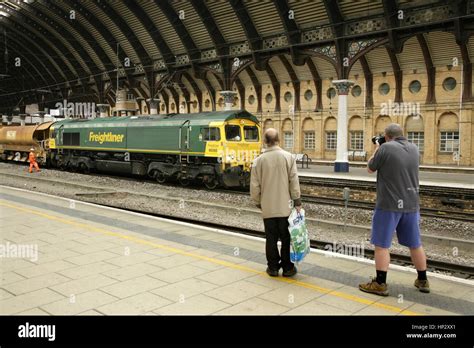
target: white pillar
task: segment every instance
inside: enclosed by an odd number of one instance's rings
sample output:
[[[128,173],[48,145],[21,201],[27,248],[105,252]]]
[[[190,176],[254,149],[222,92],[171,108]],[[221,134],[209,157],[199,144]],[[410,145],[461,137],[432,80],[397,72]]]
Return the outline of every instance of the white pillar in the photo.
[[[26,116],[28,115],[24,114],[20,114],[22,115],[19,115],[20,119],[20,124],[21,126],[25,126]]]
[[[158,109],[159,99],[153,98],[151,98],[146,100],[149,106],[149,114],[158,114]]]
[[[39,124],[44,123],[45,115],[46,112],[44,111],[38,111],[37,114],[39,118],[39,123],[41,123]]]
[[[108,112],[109,104],[97,104],[98,109],[100,114],[99,115],[101,118],[106,117],[108,117]]]
[[[347,130],[348,121],[347,110],[348,112],[347,97],[350,89],[354,84],[354,82],[347,80],[334,80],[332,83],[334,84],[338,93],[338,107],[337,130],[337,143],[336,160],[334,166],[334,172],[349,172],[348,149],[348,128]]]
[[[224,109],[225,111],[232,110],[233,104],[237,93],[233,91],[221,91],[220,93],[221,95],[224,99],[224,105],[225,103]]]

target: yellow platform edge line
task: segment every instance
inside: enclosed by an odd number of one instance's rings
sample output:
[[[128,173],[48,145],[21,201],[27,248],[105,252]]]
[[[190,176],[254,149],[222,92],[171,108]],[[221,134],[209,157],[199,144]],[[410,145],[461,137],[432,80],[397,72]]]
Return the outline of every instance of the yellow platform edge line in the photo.
[[[261,271],[227,261],[193,253],[176,248],[116,232],[114,232],[98,227],[51,215],[35,210],[7,203],[3,200],[0,200],[0,206],[2,206],[29,213],[51,220],[74,226],[98,233],[115,237],[122,239],[129,240],[138,244],[147,245],[160,249],[169,251],[178,254],[206,261],[234,269],[256,274],[256,275],[267,276],[266,272]],[[322,287],[309,283],[293,279],[276,277],[272,280],[283,282],[312,290],[340,298],[379,308],[399,314],[408,315],[422,315],[422,314],[394,306],[381,303],[365,298]]]

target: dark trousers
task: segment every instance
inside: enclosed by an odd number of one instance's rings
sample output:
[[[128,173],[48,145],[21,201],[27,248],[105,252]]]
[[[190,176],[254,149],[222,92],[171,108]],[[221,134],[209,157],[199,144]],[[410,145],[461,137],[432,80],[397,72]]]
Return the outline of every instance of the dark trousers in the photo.
[[[270,269],[275,270],[281,268],[285,271],[292,270],[294,266],[290,259],[290,243],[291,239],[288,228],[289,225],[287,217],[277,217],[275,218],[270,218],[264,219],[264,223],[266,238],[266,252],[267,264]],[[280,238],[281,242],[281,255],[279,251],[277,243]]]

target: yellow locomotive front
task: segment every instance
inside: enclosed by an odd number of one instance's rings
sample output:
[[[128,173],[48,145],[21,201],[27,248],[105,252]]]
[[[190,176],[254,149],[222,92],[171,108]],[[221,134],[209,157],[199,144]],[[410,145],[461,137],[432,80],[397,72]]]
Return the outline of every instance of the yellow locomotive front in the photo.
[[[208,125],[213,129],[215,134],[211,135],[211,140],[206,142],[206,157],[217,157],[220,165],[220,169],[224,185],[229,186],[248,186],[250,177],[251,164],[261,151],[261,146],[260,127],[255,121],[245,118],[235,118],[224,122],[220,121],[216,122],[212,122]]]

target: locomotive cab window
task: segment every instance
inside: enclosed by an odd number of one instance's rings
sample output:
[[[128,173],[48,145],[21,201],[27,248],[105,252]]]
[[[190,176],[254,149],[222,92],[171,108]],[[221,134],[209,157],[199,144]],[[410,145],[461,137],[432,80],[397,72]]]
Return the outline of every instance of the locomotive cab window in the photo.
[[[239,141],[242,139],[241,134],[240,126],[236,125],[226,125],[225,128],[226,136],[226,140],[229,141]]]
[[[76,132],[72,133],[63,133],[63,145],[68,146],[79,146],[80,144],[80,133]]]
[[[259,132],[257,127],[255,126],[244,126],[244,135],[245,141],[254,142],[255,142],[259,140]]]
[[[203,140],[204,141],[219,141],[220,139],[220,133],[219,128],[215,127],[210,127],[206,128],[202,128],[201,132]]]

